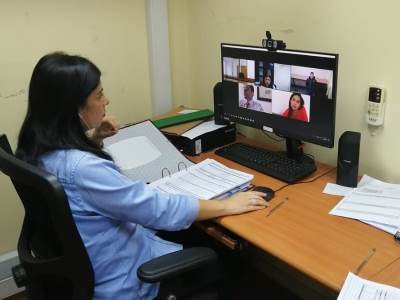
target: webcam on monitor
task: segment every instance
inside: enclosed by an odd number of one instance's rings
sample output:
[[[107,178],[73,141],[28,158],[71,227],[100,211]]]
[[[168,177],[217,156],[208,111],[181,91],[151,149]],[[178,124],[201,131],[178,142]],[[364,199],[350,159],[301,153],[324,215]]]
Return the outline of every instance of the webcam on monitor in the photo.
[[[266,31],[266,36],[267,38],[262,39],[262,46],[263,48],[267,48],[270,51],[282,50],[286,48],[286,43],[282,40],[278,40],[272,39],[272,35],[271,35],[270,31]]]

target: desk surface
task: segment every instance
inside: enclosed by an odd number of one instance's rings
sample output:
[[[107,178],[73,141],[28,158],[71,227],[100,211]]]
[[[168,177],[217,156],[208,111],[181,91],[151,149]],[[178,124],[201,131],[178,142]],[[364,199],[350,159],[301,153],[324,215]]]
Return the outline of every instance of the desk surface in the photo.
[[[313,182],[290,185],[277,192],[271,203],[270,207],[259,211],[233,216],[219,218],[217,222],[231,232],[246,240],[259,249],[300,273],[305,275],[334,293],[338,293],[349,271],[354,272],[361,263],[368,255],[373,247],[377,250],[368,261],[359,274],[363,278],[400,286],[399,276],[400,264],[400,258],[396,267],[389,268],[400,256],[400,246],[389,234],[356,220],[329,215],[330,211],[342,197],[328,195],[321,193],[327,182],[335,182],[336,174],[332,167],[322,164],[317,164],[317,171],[309,177],[303,180]],[[254,184],[268,186],[275,190],[284,187],[285,183],[215,155],[212,151],[196,157],[190,157],[193,161],[197,162],[207,158],[212,158],[221,162],[230,167],[254,174]],[[289,199],[285,203],[271,214],[267,216],[268,211],[285,199]],[[256,142],[248,140],[249,144]],[[396,273],[397,279],[392,278]]]

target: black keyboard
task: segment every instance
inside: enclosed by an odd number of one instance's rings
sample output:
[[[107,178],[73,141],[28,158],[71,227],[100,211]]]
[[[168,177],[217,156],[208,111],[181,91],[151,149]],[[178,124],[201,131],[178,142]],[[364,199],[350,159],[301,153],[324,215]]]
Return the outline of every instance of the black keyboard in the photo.
[[[279,179],[288,183],[292,183],[301,179],[313,173],[316,169],[314,161],[310,158],[305,156],[299,163],[296,160],[289,158],[282,152],[273,152],[260,148],[240,143],[235,143],[216,150],[216,154],[245,166],[256,170],[260,172]]]

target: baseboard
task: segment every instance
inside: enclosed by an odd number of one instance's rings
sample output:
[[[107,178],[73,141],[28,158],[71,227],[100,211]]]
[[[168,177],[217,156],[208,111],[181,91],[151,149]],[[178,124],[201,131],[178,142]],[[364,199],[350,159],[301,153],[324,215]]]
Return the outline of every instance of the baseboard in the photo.
[[[12,277],[8,277],[10,278],[6,278],[0,281],[0,299],[3,299],[21,292],[25,290],[25,288],[18,288],[15,283]]]
[[[11,268],[16,265],[20,263],[17,255],[17,251],[14,251],[7,253],[0,256],[0,300],[20,292],[24,290],[24,288],[19,288],[16,286],[12,276]]]

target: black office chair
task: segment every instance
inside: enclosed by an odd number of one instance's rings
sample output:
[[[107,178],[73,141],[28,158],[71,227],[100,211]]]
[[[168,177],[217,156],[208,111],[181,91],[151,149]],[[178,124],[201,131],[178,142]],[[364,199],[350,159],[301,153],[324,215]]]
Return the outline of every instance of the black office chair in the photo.
[[[87,253],[73,219],[64,189],[54,176],[41,169],[26,163],[14,157],[6,136],[0,134],[0,171],[10,177],[23,204],[25,211],[25,216],[18,243],[18,254],[20,261],[20,265],[13,267],[13,273],[14,279],[18,287],[25,286],[28,299],[33,300],[59,299],[86,300],[92,299],[94,287],[94,273]],[[186,249],[157,258],[144,264],[138,271],[138,275],[141,280],[147,282],[162,282],[165,299],[198,299],[199,292],[207,300],[216,299],[215,280],[209,282],[195,271],[214,264],[216,260],[216,255],[214,251],[208,248],[199,247]],[[188,288],[188,282],[194,288]]]
[[[64,189],[54,176],[38,168],[28,164],[14,157],[11,152],[11,148],[4,134],[0,138],[0,170],[10,177],[21,200],[25,210],[25,216],[18,243],[18,254],[21,264],[13,268],[13,273],[17,286],[26,286],[26,291],[29,299],[92,299],[94,284],[94,276],[90,260],[73,220]]]

